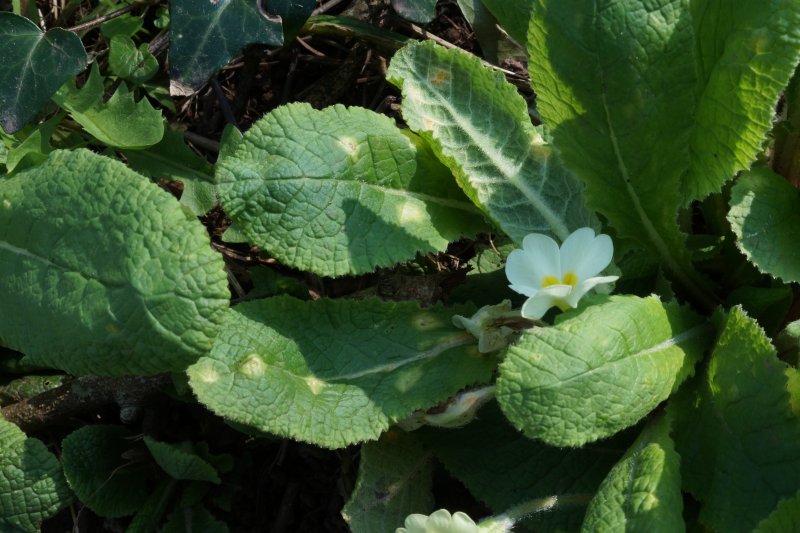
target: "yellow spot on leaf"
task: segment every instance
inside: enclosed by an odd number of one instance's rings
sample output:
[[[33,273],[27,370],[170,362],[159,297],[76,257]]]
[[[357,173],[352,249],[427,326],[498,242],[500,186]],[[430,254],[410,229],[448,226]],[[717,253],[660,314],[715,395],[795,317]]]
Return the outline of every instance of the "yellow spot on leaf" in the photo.
[[[264,362],[258,354],[254,353],[248,355],[242,362],[239,367],[239,372],[249,378],[255,378],[259,377],[263,374],[265,366]]]
[[[423,210],[418,206],[411,203],[404,203],[398,207],[398,220],[402,223],[416,223],[424,220],[425,218]]]
[[[209,384],[216,382],[219,378],[219,374],[214,370],[210,368],[205,368],[200,370],[198,377],[203,382]]]
[[[337,140],[339,144],[347,153],[350,157],[355,156],[358,150],[358,143],[355,139],[348,137],[344,137]]]
[[[449,74],[443,70],[437,69],[433,76],[431,76],[430,80],[432,84],[437,86],[443,84],[449,78]]]
[[[13,206],[12,205],[11,203],[8,199],[4,199],[3,202],[3,204],[4,208],[9,209]]]
[[[308,376],[305,380],[309,388],[314,395],[318,395],[326,387],[326,383],[320,380],[314,376]]]
[[[113,323],[108,323],[105,327],[106,332],[111,335],[115,335],[119,333],[120,329]]]

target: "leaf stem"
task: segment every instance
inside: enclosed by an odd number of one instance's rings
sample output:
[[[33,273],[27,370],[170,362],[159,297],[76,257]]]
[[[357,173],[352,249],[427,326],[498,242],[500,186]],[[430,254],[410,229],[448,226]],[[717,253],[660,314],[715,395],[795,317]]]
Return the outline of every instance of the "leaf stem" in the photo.
[[[138,5],[134,4],[130,4],[118,10],[89,21],[82,23],[70,28],[66,30],[75,33],[91,29],[102,24],[107,21],[125,14],[133,10]]]
[[[587,493],[578,493],[580,494],[561,495],[563,496],[555,495],[527,501],[510,508],[502,514],[489,517],[483,520],[478,524],[481,531],[496,533],[511,531],[512,526],[534,514],[552,510],[558,507],[562,507],[578,505],[587,505],[593,496],[593,494]]]

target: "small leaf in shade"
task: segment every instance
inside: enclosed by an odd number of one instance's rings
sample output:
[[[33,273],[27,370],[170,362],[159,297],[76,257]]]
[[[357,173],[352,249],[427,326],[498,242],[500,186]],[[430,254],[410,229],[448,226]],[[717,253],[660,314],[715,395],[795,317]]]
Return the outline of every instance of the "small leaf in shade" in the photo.
[[[427,41],[408,45],[394,55],[388,74],[388,80],[403,90],[403,117],[412,129],[428,140],[439,158],[450,168],[463,190],[508,236],[518,243],[529,233],[545,233],[563,240],[575,229],[586,226],[597,227],[597,219],[586,208],[582,186],[560,162],[552,147],[545,143],[541,132],[532,125],[526,103],[513,86],[506,82],[502,75],[483,66],[478,58],[463,51],[447,49]]]
[[[683,387],[668,405],[674,420],[673,437],[682,462],[683,487],[701,502],[700,522],[714,531],[749,532],[771,513],[782,499],[794,497],[800,485],[800,425],[797,417],[800,392],[797,369],[789,366],[777,358],[774,348],[757,322],[748,317],[739,307],[734,307],[720,322],[720,334],[705,371]]]
[[[367,443],[361,447],[358,479],[354,491],[342,511],[342,515],[354,533],[369,533],[392,530],[404,520],[407,515],[414,513],[428,513],[432,508],[433,500],[432,485],[433,455],[423,448],[415,434],[394,429],[382,435],[379,441]]]
[[[487,383],[496,365],[495,358],[479,354],[472,335],[451,325],[452,314],[467,314],[473,309],[434,307],[422,309],[414,302],[391,302],[376,300],[330,300],[306,301],[280,296],[240,304],[231,310],[210,354],[188,369],[191,387],[201,402],[220,415],[264,431],[330,448],[376,439],[392,423],[407,417],[415,410],[431,408],[468,385]]]
[[[260,10],[259,2],[251,0],[171,0],[170,5],[170,46],[169,53],[170,75],[170,93],[177,96],[187,96],[201,88],[216,71],[226,65],[246,44],[265,44],[271,46],[279,46],[283,44],[281,17],[267,15]]]
[[[782,533],[800,531],[800,491],[792,497],[782,500],[771,514],[763,520],[759,522],[754,531],[756,533]]]
[[[15,425],[0,416],[0,531],[34,533],[40,531],[42,521],[53,516],[61,509],[70,504],[73,499],[58,460],[40,440],[28,437]]]
[[[66,478],[80,501],[100,516],[111,518],[127,516],[136,512],[147,501],[147,466],[141,462],[137,463],[125,458],[125,454],[135,447],[134,434],[122,426],[100,425],[91,425],[80,428],[69,435],[62,441],[62,461]]]
[[[402,17],[413,22],[426,23],[432,21],[435,15],[436,0],[391,0],[391,4],[394,10]]]
[[[220,480],[215,468],[194,452],[190,442],[185,445],[179,445],[158,441],[146,435],[143,440],[156,463],[169,475],[174,479],[181,480],[207,481],[212,483],[219,484]]]
[[[365,109],[336,106],[317,111],[307,104],[291,104],[277,109],[257,122],[241,139],[223,143],[229,156],[221,158],[216,167],[218,187],[221,203],[238,228],[253,243],[263,247],[284,264],[326,276],[366,273],[413,258],[419,252],[444,251],[450,241],[475,234],[486,227],[480,212],[458,188],[447,168],[440,164],[420,138],[397,128],[389,118]]]
[[[686,530],[682,515],[683,504],[681,491],[680,458],[675,451],[673,442],[669,435],[670,427],[669,416],[662,416],[648,424],[626,454],[611,470],[589,505],[581,530],[588,533],[600,531],[636,531],[656,533],[679,533]]]
[[[208,234],[196,218],[188,216],[173,197],[146,178],[134,172],[121,163],[85,150],[53,152],[46,162],[0,181],[0,317],[0,337],[8,347],[24,352],[32,363],[58,368],[77,375],[153,374],[166,371],[180,371],[209,350],[230,298],[222,258],[210,248]]]
[[[727,217],[737,238],[737,246],[759,270],[788,282],[800,282],[800,192],[782,177],[765,168],[758,168],[742,174],[737,180],[731,192],[730,209]]]
[[[0,12],[0,48],[3,52],[3,65],[0,69],[0,125],[7,133],[14,133],[31,121],[61,85],[84,69],[87,63],[87,55],[79,37],[74,33],[59,28],[51,29],[45,33],[29,19],[7,12]]]
[[[532,2],[529,0],[480,0],[492,14],[496,17],[500,24],[518,44],[527,47],[527,34],[532,12]]]
[[[509,348],[498,377],[496,398],[511,422],[528,436],[556,446],[576,446],[610,436],[638,422],[671,394],[692,373],[708,342],[709,328],[691,311],[674,303],[663,304],[657,297],[611,296],[606,301],[573,312],[555,326],[528,330],[517,344]]]
[[[158,70],[158,61],[148,50],[148,43],[143,43],[137,48],[129,37],[122,35],[116,35],[110,40],[109,66],[114,74],[133,83],[138,84],[145,82],[155,75]]]
[[[84,86],[79,89],[72,83],[67,83],[53,96],[53,100],[60,106],[69,112],[73,119],[99,141],[111,147],[139,149],[154,145],[162,139],[164,128],[164,121],[160,111],[156,110],[145,97],[138,102],[134,102],[134,96],[123,82],[111,97],[104,102],[104,92],[103,79],[95,62]]]

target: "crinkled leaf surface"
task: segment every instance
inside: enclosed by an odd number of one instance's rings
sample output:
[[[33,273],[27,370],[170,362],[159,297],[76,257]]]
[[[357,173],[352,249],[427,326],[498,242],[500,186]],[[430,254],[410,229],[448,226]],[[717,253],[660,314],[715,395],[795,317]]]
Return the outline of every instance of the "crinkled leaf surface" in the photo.
[[[171,0],[170,5],[170,43],[169,54],[171,94],[181,96],[189,95],[201,88],[212,75],[230,61],[245,45],[258,43],[273,46],[283,45],[282,23],[279,17],[269,16],[262,12],[256,0]]]
[[[689,165],[689,141],[692,129],[696,77],[693,59],[693,32],[687,0],[634,0],[585,2],[580,0],[536,0],[528,38],[530,75],[537,94],[537,107],[544,122],[552,131],[553,143],[569,166],[585,184],[588,204],[606,217],[621,236],[630,237],[656,254],[668,272],[696,294],[703,294],[677,223],[677,212],[686,199],[680,196],[681,178]]]
[[[781,499],[793,497],[800,487],[800,425],[795,407],[798,403],[797,370],[789,367],[777,358],[775,350],[758,324],[737,307],[729,312],[705,373],[688,383],[670,403],[670,409],[675,415],[674,437],[677,451],[681,456],[684,488],[703,504],[700,514],[700,521],[715,531],[736,532],[751,531],[775,509]]]
[[[435,307],[420,309],[416,303],[372,300],[322,300],[305,302],[288,297],[276,297],[239,304],[228,313],[226,323],[209,356],[202,358],[188,370],[191,386],[200,401],[221,415],[265,431],[331,448],[376,439],[393,422],[406,417],[416,409],[429,408],[470,384],[488,382],[495,364],[494,360],[478,353],[473,337],[451,325],[452,314],[468,314],[468,309]]]
[[[793,531],[800,531],[800,491],[792,497],[782,500],[771,514],[757,525],[754,533],[783,533]]]
[[[604,303],[590,306],[552,327],[528,330],[516,345],[509,348],[497,381],[497,400],[512,423],[530,437],[558,446],[576,446],[609,436],[638,422],[671,394],[684,379],[693,372],[694,364],[700,359],[708,341],[708,329],[692,312],[673,303],[663,304],[657,297],[613,296]]]
[[[0,527],[1,531],[34,533],[40,531],[42,521],[54,515],[72,501],[73,497],[64,477],[57,459],[40,440],[28,437],[15,425],[0,417]]]
[[[490,404],[482,409],[478,417],[464,428],[453,430],[426,428],[419,430],[426,445],[430,446],[449,472],[464,483],[471,493],[491,507],[498,514],[524,501],[559,496],[558,506],[548,511],[534,515],[525,522],[533,532],[572,532],[580,529],[584,511],[601,482],[630,445],[633,439],[626,433],[603,442],[578,448],[555,448],[525,437],[510,426],[495,404]]]
[[[432,21],[435,15],[436,0],[391,0],[391,4],[394,10],[402,17],[413,22],[426,23]]]
[[[7,12],[0,12],[0,48],[3,52],[3,66],[0,70],[0,125],[8,133],[16,132],[33,119],[36,114],[61,85],[84,69],[87,63],[87,56],[80,39],[76,34],[59,28],[51,29],[45,33],[29,19]]]
[[[335,106],[319,111],[306,104],[290,104],[274,111],[256,123],[235,146],[234,153],[217,164],[218,190],[222,205],[239,229],[253,242],[263,247],[285,264],[327,276],[364,273],[414,257],[417,252],[442,251],[450,241],[476,232],[485,227],[479,212],[455,185],[449,172],[426,149],[420,139],[405,134],[388,118],[365,109]]]
[[[775,108],[779,95],[788,82],[800,57],[800,3],[793,0],[739,0],[732,2],[721,0],[692,0],[690,4],[695,34],[695,56],[699,74],[696,89],[698,99],[691,141],[691,165],[684,180],[684,199],[700,198],[717,191],[738,172],[748,168],[765,142],[765,135],[772,128]]]
[[[174,479],[181,480],[207,481],[212,483],[219,484],[220,480],[215,468],[192,450],[191,445],[184,446],[158,441],[146,435],[143,440],[156,463],[168,474]]]
[[[415,434],[395,429],[383,434],[379,441],[366,443],[361,447],[358,479],[354,491],[341,513],[354,533],[370,533],[384,531],[391,531],[404,521],[405,517],[413,513],[428,514],[432,509],[433,502],[432,485],[433,455],[421,445]]]
[[[0,182],[0,317],[0,337],[8,347],[24,352],[32,363],[59,368],[74,374],[109,375],[179,371],[208,351],[228,304],[229,294],[221,257],[210,248],[206,229],[192,216],[190,220],[172,196],[120,163],[85,150],[54,152],[46,162]]]
[[[584,532],[611,531],[637,531],[655,533],[678,533],[686,530],[682,515],[683,501],[681,491],[680,458],[675,451],[673,442],[669,435],[670,429],[669,417],[662,416],[649,424],[620,461],[612,469],[599,488],[588,508],[582,528]]]
[[[104,94],[103,79],[95,62],[86,83],[79,89],[71,82],[66,84],[53,96],[53,100],[60,106],[69,112],[73,119],[99,141],[111,147],[124,148],[144,148],[158,143],[163,136],[164,122],[160,111],[156,110],[145,97],[136,103],[132,94],[124,83],[120,84],[116,91],[108,101],[103,102]]]
[[[132,462],[122,456],[136,446],[134,433],[121,426],[101,425],[91,425],[80,428],[69,435],[62,441],[62,460],[65,474],[70,485],[82,503],[101,516],[111,518],[131,515],[141,507],[148,498],[146,464]]]
[[[737,238],[737,246],[759,270],[788,282],[800,282],[800,208],[800,192],[782,177],[765,168],[758,168],[742,174],[738,179],[731,192],[731,207],[727,217]]]
[[[514,87],[507,83],[501,74],[483,67],[477,57],[461,51],[446,49],[429,41],[407,45],[393,57],[387,78],[403,90],[403,117],[411,128],[430,141],[439,158],[451,168],[463,190],[505,233],[518,243],[531,232],[547,233],[565,239],[571,231],[580,227],[597,225],[595,218],[586,208],[582,185],[561,164],[552,149],[533,126],[525,102]]]

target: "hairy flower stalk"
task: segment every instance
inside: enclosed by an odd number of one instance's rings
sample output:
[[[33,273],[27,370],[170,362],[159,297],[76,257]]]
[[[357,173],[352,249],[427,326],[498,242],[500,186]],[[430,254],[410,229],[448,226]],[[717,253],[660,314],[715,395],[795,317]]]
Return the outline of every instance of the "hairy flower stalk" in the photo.
[[[552,238],[542,234],[529,234],[523,240],[523,248],[512,251],[509,255],[506,266],[506,273],[511,289],[528,297],[521,310],[522,316],[529,319],[539,319],[552,307],[557,306],[563,310],[576,307],[579,300],[589,291],[598,285],[615,281],[619,276],[596,276],[609,265],[613,256],[613,244],[609,236],[604,234],[596,235],[593,229],[587,227],[578,229],[567,237],[560,247]]]

